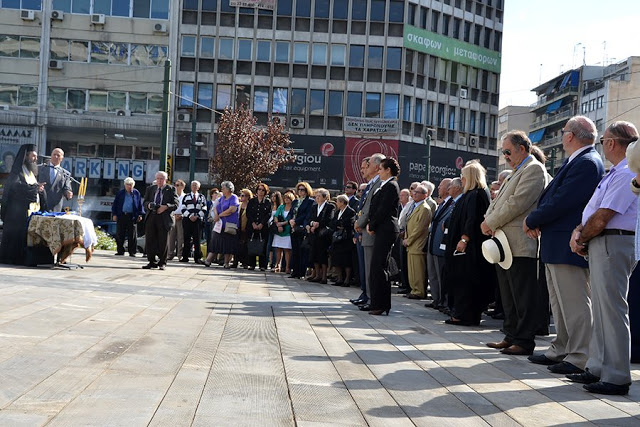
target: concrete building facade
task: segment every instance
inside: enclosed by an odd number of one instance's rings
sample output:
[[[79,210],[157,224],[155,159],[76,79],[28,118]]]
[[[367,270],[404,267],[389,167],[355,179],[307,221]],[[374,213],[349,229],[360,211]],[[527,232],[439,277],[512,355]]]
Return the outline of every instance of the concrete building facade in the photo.
[[[499,110],[498,121],[498,143],[499,145],[504,134],[510,131],[519,130],[527,131],[529,126],[535,118],[530,106],[511,106],[507,106]],[[503,156],[499,155],[498,166],[498,173],[508,168],[509,168]]]

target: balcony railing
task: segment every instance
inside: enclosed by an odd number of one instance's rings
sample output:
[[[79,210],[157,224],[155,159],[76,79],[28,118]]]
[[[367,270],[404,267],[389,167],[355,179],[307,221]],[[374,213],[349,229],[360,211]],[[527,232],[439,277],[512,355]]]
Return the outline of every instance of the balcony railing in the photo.
[[[550,124],[570,118],[574,113],[574,109],[572,105],[570,105],[560,110],[556,115],[550,116],[545,119],[532,123],[529,127],[530,130],[540,129],[549,125]]]
[[[548,95],[544,95],[535,103],[531,104],[532,111],[539,109],[546,106],[551,103],[559,99],[564,97],[569,94],[578,94],[579,88],[575,86],[567,86],[561,90]]]
[[[538,145],[545,148],[554,146],[559,145],[562,143],[562,136],[560,135],[548,139],[544,139],[539,142]]]

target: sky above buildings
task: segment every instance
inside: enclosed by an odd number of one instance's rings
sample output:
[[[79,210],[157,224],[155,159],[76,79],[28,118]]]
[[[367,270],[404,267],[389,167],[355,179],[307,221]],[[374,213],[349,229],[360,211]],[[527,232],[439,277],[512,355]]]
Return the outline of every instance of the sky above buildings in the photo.
[[[536,101],[535,93],[530,90],[563,72],[582,65],[584,59],[587,65],[599,65],[619,62],[630,56],[640,56],[639,37],[640,7],[637,0],[611,0],[604,2],[597,0],[538,0],[534,2],[519,0],[505,0],[500,97],[500,108],[510,105],[530,105]]]

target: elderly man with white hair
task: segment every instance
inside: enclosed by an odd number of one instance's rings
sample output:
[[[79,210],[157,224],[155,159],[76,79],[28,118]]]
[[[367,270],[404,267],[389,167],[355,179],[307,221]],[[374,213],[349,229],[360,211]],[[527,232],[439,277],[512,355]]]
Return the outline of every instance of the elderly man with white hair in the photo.
[[[144,202],[143,206],[147,214],[145,225],[145,241],[147,256],[149,263],[141,268],[146,269],[152,269],[159,268],[161,271],[165,269],[168,251],[167,246],[168,234],[174,222],[171,212],[178,206],[178,199],[175,188],[167,183],[167,173],[163,171],[158,171],[155,176],[155,184],[150,186],[145,193]]]
[[[124,178],[124,189],[121,189],[116,195],[112,207],[112,216],[114,221],[116,221],[116,234],[117,252],[115,255],[124,256],[124,243],[125,235],[127,238],[129,256],[135,257],[137,245],[136,240],[136,224],[142,220],[143,211],[140,191],[134,188],[136,182],[130,177]]]
[[[429,181],[425,180],[420,183],[420,185],[424,186],[427,190],[427,197],[424,202],[428,205],[431,210],[431,212],[435,212],[437,208],[437,204],[433,198],[432,199],[432,195],[435,189],[435,184],[434,184]]]
[[[192,245],[193,247],[194,260],[196,264],[204,264],[202,257],[202,252],[200,246],[203,225],[207,214],[207,204],[206,197],[199,192],[201,185],[200,181],[195,180],[191,182],[191,192],[185,194],[182,202],[183,230],[184,243],[182,257],[179,262],[188,262]]]

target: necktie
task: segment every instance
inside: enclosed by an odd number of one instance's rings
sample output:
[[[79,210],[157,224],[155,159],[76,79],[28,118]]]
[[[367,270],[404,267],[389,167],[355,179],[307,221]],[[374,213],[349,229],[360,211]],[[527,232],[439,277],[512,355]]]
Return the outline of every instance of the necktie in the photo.
[[[413,202],[412,205],[409,210],[407,214],[407,219],[410,218],[417,205],[417,203]]]
[[[57,178],[58,167],[51,165],[50,166],[51,170],[50,171],[50,183],[52,184],[55,180],[56,176]]]
[[[161,204],[162,196],[161,192],[161,188],[158,188],[155,197],[155,204],[159,206]]]
[[[363,206],[368,192],[371,188],[371,183],[368,183],[366,187],[363,192],[360,200],[358,209],[361,210]]]

